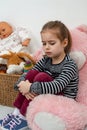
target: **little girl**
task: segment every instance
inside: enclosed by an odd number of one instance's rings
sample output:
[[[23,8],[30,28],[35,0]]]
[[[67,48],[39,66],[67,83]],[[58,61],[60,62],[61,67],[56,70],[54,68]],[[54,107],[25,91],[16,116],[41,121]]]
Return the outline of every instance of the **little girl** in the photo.
[[[78,83],[79,79],[78,74],[78,70],[76,65],[74,61],[70,58],[69,54],[71,47],[72,41],[71,43],[71,38],[69,30],[67,28],[62,22],[58,21],[50,21],[44,25],[41,31],[41,36],[43,47],[43,48],[45,55],[33,68],[34,69],[29,70],[29,71],[26,75],[22,75],[20,79],[18,81],[16,88],[18,87],[19,93],[19,94],[14,103],[15,108],[16,107],[13,113],[12,114],[8,114],[4,119],[0,121],[1,126],[2,129],[13,130],[20,130],[24,128],[27,128],[27,123],[25,117],[27,108],[31,100],[36,96],[42,94],[49,94],[47,93],[58,95],[62,95],[71,98],[75,99],[77,94],[78,88]]]

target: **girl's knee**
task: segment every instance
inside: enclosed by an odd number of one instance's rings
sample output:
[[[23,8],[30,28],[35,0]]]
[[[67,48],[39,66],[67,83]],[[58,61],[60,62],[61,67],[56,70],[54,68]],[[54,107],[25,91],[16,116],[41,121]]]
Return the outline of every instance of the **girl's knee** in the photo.
[[[46,82],[54,80],[53,79],[50,75],[44,72],[40,72],[35,76],[34,81],[35,82],[37,81],[42,82]]]
[[[29,70],[29,71],[26,75],[25,79],[30,81],[32,83],[35,77],[39,72],[40,71],[34,70]]]

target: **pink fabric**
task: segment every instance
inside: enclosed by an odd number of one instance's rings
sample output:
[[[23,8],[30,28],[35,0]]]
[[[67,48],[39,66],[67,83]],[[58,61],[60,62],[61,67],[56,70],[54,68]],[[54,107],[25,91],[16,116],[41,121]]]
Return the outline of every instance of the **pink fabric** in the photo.
[[[77,102],[73,99],[62,96],[59,96],[48,94],[44,95],[41,95],[35,98],[30,104],[30,106],[28,106],[26,117],[27,121],[28,121],[28,125],[30,126],[32,130],[43,130],[39,128],[35,122],[35,115],[39,112],[44,112],[51,113],[57,116],[63,120],[65,122],[66,126],[66,130],[84,130],[85,125],[86,127],[87,121],[87,106],[81,104]]]

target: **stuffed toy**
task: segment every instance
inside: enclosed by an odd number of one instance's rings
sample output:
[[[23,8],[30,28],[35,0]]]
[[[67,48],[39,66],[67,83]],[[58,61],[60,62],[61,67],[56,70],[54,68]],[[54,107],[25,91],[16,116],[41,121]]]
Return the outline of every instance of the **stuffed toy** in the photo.
[[[7,59],[7,68],[6,73],[11,74],[22,74],[24,71],[24,67],[26,62],[30,63],[29,64],[28,70],[32,68],[35,63],[35,62],[32,57],[28,54],[23,52],[15,53],[17,52],[11,52],[10,50],[9,54],[4,54],[0,56],[1,58],[6,59]]]
[[[16,27],[18,28],[13,29],[12,25],[7,22],[3,21],[1,21],[0,24],[0,55],[5,54],[10,52],[8,51],[17,52],[23,52],[30,53],[29,49],[30,49],[31,34],[30,33],[27,29],[20,27]],[[2,67],[4,63],[5,64],[6,64],[6,60],[1,58],[0,59],[0,66],[2,63],[2,66],[0,68],[4,68]]]
[[[24,67],[24,73],[27,73],[29,69],[30,70],[33,66],[35,64],[32,64],[32,62],[29,60],[25,62]],[[35,60],[35,62],[36,62],[36,61]]]
[[[28,46],[30,42],[31,38],[31,36],[30,32],[26,29],[21,27],[17,27],[16,29],[13,29],[11,25],[8,23],[3,21],[1,22],[0,23],[0,54],[4,53],[5,50],[5,52],[11,50],[9,51],[17,52],[22,51],[24,52],[28,50]]]
[[[82,25],[74,29],[70,30],[71,31],[72,41],[72,49],[70,53],[71,57],[75,60],[78,66],[79,70],[79,81],[78,92],[76,100],[62,96],[53,95],[49,94],[44,95],[40,95],[34,98],[34,100],[29,104],[26,115],[27,120],[28,124],[31,129],[32,130],[87,130],[87,27],[86,25]]]

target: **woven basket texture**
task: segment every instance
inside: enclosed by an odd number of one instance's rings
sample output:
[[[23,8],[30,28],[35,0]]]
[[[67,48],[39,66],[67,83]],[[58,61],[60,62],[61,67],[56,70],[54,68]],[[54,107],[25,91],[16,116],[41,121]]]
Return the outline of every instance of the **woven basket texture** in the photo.
[[[0,74],[0,105],[3,105],[13,107],[13,103],[18,93],[19,92],[14,90],[14,85],[20,76],[21,75],[14,75],[4,74]]]

